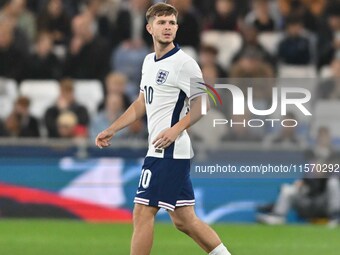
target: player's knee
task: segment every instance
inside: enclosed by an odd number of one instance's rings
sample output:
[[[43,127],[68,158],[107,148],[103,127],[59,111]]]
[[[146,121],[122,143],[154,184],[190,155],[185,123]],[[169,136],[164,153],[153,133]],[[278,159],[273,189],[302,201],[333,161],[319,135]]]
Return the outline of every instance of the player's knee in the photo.
[[[185,222],[183,220],[179,219],[173,219],[173,223],[177,229],[178,230],[182,232],[185,232],[186,230]]]
[[[189,220],[178,218],[173,218],[173,222],[176,228],[180,231],[187,234],[190,234],[190,231],[194,229],[194,225],[196,224],[196,218],[192,219],[187,219]]]

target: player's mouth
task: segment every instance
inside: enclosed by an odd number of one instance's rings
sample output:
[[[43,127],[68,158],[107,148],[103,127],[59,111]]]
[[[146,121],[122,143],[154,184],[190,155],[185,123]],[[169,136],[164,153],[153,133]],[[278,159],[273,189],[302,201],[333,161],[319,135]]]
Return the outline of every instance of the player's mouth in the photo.
[[[171,37],[173,35],[170,33],[169,33],[162,34],[166,37]]]

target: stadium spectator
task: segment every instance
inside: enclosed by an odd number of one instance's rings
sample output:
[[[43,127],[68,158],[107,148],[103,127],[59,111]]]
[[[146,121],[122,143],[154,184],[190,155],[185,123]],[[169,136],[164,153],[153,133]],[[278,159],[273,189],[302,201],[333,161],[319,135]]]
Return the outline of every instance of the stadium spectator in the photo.
[[[61,138],[73,138],[77,136],[77,127],[78,121],[77,117],[73,112],[69,111],[63,111],[58,117],[56,123],[57,121],[57,129],[58,137]]]
[[[276,201],[271,212],[267,214],[263,214],[261,213],[257,215],[257,220],[262,223],[273,225],[285,224],[287,215],[291,209],[295,209],[299,216],[304,219],[311,220],[318,218],[326,217],[330,219],[329,225],[333,226],[339,224],[339,204],[338,199],[340,202],[340,188],[339,179],[334,177],[330,178],[314,178],[298,180],[292,184],[284,184]]]
[[[13,111],[8,117],[5,122],[5,132],[4,132],[6,136],[27,137],[38,137],[40,136],[38,120],[30,115],[29,111],[29,107],[30,103],[29,99],[26,97],[20,96],[15,103]]]
[[[269,0],[254,0],[253,3],[253,7],[251,12],[247,14],[245,18],[245,22],[250,25],[255,27],[259,32],[263,32],[274,31],[276,27],[276,25],[269,8]]]
[[[285,27],[287,20],[291,16],[296,16],[301,18],[302,23],[305,28],[311,31],[317,31],[319,24],[318,19],[323,10],[324,4],[320,3],[325,1],[323,0],[316,0],[312,1],[306,0],[278,0],[278,5],[280,13],[283,19],[281,24]]]
[[[305,146],[305,142],[302,138],[301,139],[297,133],[297,128],[293,126],[293,122],[286,123],[285,126],[282,126],[278,133],[276,133],[270,134],[266,136],[263,142],[263,146],[266,148],[270,148],[276,146],[276,147],[287,148],[302,148]],[[296,120],[296,116],[292,112],[288,112],[284,118],[284,119],[291,120]]]
[[[320,68],[325,65],[329,65],[336,56],[340,56],[340,2],[332,3],[328,9],[327,16],[327,21],[326,25],[322,27],[318,34],[318,67]]]
[[[329,222],[330,226],[338,225],[340,221],[340,182],[339,177],[326,172],[318,171],[311,171],[302,179],[297,181],[292,184],[284,184],[281,188],[278,198],[269,213],[265,214],[261,213],[257,215],[257,220],[260,222],[273,225],[285,223],[287,214],[291,209],[295,209],[300,217],[304,219],[311,220],[315,218],[327,217],[330,221]],[[331,137],[327,128],[321,127],[318,132],[316,147],[307,154],[307,162],[317,164],[331,163],[332,155]]]
[[[259,55],[252,51],[248,51],[243,54],[240,54],[240,58],[236,58],[237,60],[231,67],[229,76],[233,78],[270,78],[274,77],[274,71],[271,65],[262,60],[262,59]]]
[[[117,14],[117,18],[115,24],[113,42],[115,47],[120,45],[125,48],[141,48],[146,45],[151,46],[152,42],[152,37],[148,33],[145,28],[146,25],[145,12],[151,4],[150,0],[128,0],[126,4],[122,4]]]
[[[235,53],[232,60],[233,64],[243,57],[249,57],[256,58],[267,63],[275,68],[276,64],[276,60],[275,57],[270,54],[259,42],[258,37],[258,33],[257,28],[253,26],[245,23],[244,22],[241,28],[242,40],[242,45],[239,51]]]
[[[135,94],[133,94],[134,90],[128,82],[127,77],[121,73],[115,72],[111,73],[107,76],[105,85],[106,85],[107,96],[118,93],[122,97],[123,101],[123,111],[125,111],[131,103],[131,101],[135,99]],[[131,124],[128,128],[128,132],[126,133],[126,137],[130,137],[146,138],[146,119],[144,120],[138,120]]]
[[[96,35],[93,29],[93,19],[88,15],[77,15],[72,21],[73,36],[70,43],[64,66],[64,76],[80,79],[97,79],[103,81],[110,69],[109,65],[110,49],[106,40]]]
[[[85,7],[83,11],[84,14],[88,15],[92,16],[91,17],[94,21],[95,30],[97,31],[97,34],[104,38],[111,43],[112,39],[112,30],[113,28],[111,23],[107,16],[103,15],[102,16],[102,11],[101,11],[104,5],[105,0],[86,0],[85,3]]]
[[[0,76],[16,79],[18,81],[24,78],[25,74],[26,66],[26,55],[16,47],[14,40],[14,24],[9,19],[4,17],[0,17]]]
[[[90,136],[92,140],[97,136],[98,132],[99,132],[104,129],[120,116],[125,109],[124,105],[124,101],[122,95],[119,93],[111,93],[106,96],[105,101],[105,105],[104,109],[97,114],[92,120],[90,124]],[[128,129],[124,129],[116,136],[119,137],[123,136],[126,134],[127,130]]]
[[[322,99],[334,99],[339,100],[340,98],[340,55],[339,58],[335,58],[332,63],[331,66],[331,77],[325,80],[319,84],[318,91],[318,96]]]
[[[210,21],[208,24],[207,28],[212,30],[227,31],[237,31],[238,27],[238,20],[237,13],[236,13],[234,0],[216,0],[215,5],[215,9]]]
[[[39,31],[47,31],[53,35],[53,41],[57,44],[67,44],[69,40],[71,35],[70,18],[62,0],[47,0],[41,12],[37,18],[37,25]]]
[[[217,58],[218,54],[218,49],[215,47],[211,45],[203,45],[200,47],[199,54],[199,64],[201,67],[202,68],[206,66],[210,66],[212,65],[216,67],[218,74],[217,72],[217,77],[221,77],[222,78],[227,77],[227,74],[218,62]]]
[[[126,93],[128,80],[126,76],[124,74],[117,72],[111,72],[106,76],[105,85],[106,94],[111,94],[115,93],[124,94]],[[127,105],[123,104],[126,106],[131,105],[129,104]]]
[[[107,97],[111,94],[115,94],[116,93],[122,95],[123,99],[123,110],[126,110],[127,108],[131,103],[131,101],[127,93],[128,83],[127,77],[123,74],[118,72],[111,72],[106,76],[105,83],[105,93]],[[105,105],[105,98],[104,101],[98,106],[99,110],[103,110]]]
[[[273,88],[272,79],[270,79],[274,77],[274,71],[271,65],[265,62],[255,54],[248,52],[241,57],[238,61],[231,66],[229,74],[232,84],[236,84],[246,95],[247,91],[247,88],[251,86],[253,89],[253,104],[256,109],[269,109],[272,101],[272,86]],[[231,108],[232,98],[227,99],[227,98],[222,101],[229,103],[231,106],[226,108]],[[259,129],[258,131],[260,131],[259,135],[262,136],[263,131]]]
[[[111,69],[115,71],[115,72],[119,72],[123,74],[128,77],[128,81],[127,92],[130,98],[134,98],[138,95],[139,91],[139,87],[138,86],[141,78],[141,74],[140,70],[143,64],[144,59],[146,55],[150,52],[149,48],[145,47],[139,48],[130,48],[123,46],[117,48],[113,53],[111,57]]]
[[[64,112],[73,112],[77,118],[76,125],[79,133],[82,134],[86,133],[87,128],[89,123],[89,115],[85,107],[78,104],[75,100],[74,96],[74,92],[73,81],[69,79],[65,79],[60,82],[60,95],[57,100],[54,106],[48,108],[45,114],[45,124],[47,128],[49,138],[50,137],[59,137],[60,135],[58,129],[57,121],[59,116]]]
[[[119,10],[115,27],[115,33],[114,35],[117,47],[113,52],[111,58],[111,69],[122,73],[127,76],[131,86],[129,86],[129,94],[134,98],[139,92],[138,86],[141,76],[140,70],[144,60],[144,58],[150,51],[150,46],[152,43],[152,38],[145,29],[146,24],[145,13],[150,5],[150,0],[131,0]]]
[[[100,11],[100,15],[103,16],[107,17],[111,24],[112,26],[117,19],[117,16],[119,9],[122,4],[123,1],[121,0],[104,0],[101,7]]]
[[[60,79],[62,75],[62,68],[61,64],[59,60],[52,51],[53,46],[53,42],[52,35],[46,32],[41,32],[38,36],[35,44],[34,51],[31,55],[29,59],[29,64],[27,68],[27,73],[26,77],[30,79]]]
[[[285,34],[284,38],[280,41],[278,49],[278,56],[280,61],[286,64],[295,65],[306,65],[310,64],[312,59],[311,46],[311,42],[304,28],[302,20],[298,17],[292,16],[287,19],[286,25]]]
[[[314,1],[306,0],[302,0],[302,1],[307,8],[313,16],[318,17],[322,16],[327,6],[328,2],[327,0],[312,0]]]
[[[205,82],[205,83],[209,84],[213,86],[218,78],[219,78],[218,71],[215,65],[211,64],[204,64],[206,65],[202,65],[201,67],[203,78]],[[223,78],[222,76],[221,78]]]
[[[27,1],[25,0],[5,0],[1,10],[1,14],[0,15],[3,15],[8,18],[12,19],[15,24],[16,28],[22,32],[20,33],[24,33],[29,42],[33,42],[34,39],[36,34],[36,26],[35,17],[31,12],[26,9],[26,5]]]
[[[115,120],[124,112],[126,108],[124,104],[124,99],[121,93],[111,93],[106,96],[105,102],[105,108],[96,115],[92,120],[90,126],[90,136],[92,140],[96,138],[97,134],[104,128],[111,124]],[[119,134],[115,137],[119,138],[123,137],[127,138],[128,137],[140,137],[145,138],[146,133],[144,125],[141,120],[137,120],[130,126],[126,128],[119,132]]]
[[[198,51],[200,44],[200,38],[201,24],[199,20],[198,16],[192,4],[192,0],[169,0],[168,3],[176,7],[178,11],[178,18],[177,22],[179,26],[175,40],[180,46],[190,46],[194,48]]]
[[[254,90],[254,101],[260,100],[264,100],[266,105],[270,105],[272,98],[272,90],[273,84],[271,83],[272,79],[267,78],[274,78],[274,71],[271,65],[261,60],[262,59],[257,57],[259,56],[248,53],[243,56],[235,63],[231,66],[229,75],[233,82],[237,84],[245,93],[247,89],[251,84]]]

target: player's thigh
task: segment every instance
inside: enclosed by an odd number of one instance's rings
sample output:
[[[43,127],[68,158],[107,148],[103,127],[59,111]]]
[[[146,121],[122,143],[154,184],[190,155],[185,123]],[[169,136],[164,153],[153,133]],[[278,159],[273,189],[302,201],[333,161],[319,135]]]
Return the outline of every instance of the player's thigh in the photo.
[[[154,218],[159,209],[159,208],[151,206],[149,206],[141,204],[136,204],[134,205],[133,214],[133,219],[135,223],[146,220]]]
[[[177,208],[173,211],[168,211],[172,221],[176,226],[179,226],[187,224],[194,221],[197,217],[194,210],[194,206],[183,206],[181,207],[175,207]]]

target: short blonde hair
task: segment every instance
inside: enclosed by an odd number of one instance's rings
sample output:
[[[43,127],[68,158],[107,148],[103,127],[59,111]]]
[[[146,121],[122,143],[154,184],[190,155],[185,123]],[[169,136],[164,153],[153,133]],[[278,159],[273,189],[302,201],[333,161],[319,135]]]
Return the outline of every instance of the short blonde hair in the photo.
[[[68,111],[64,111],[58,116],[57,121],[57,125],[60,126],[66,126],[71,128],[75,127],[78,123],[78,119],[74,112]]]
[[[172,5],[160,2],[151,6],[146,13],[146,19],[148,23],[155,17],[162,16],[168,16],[175,15],[175,16],[177,20],[178,13],[177,9],[173,6]]]

